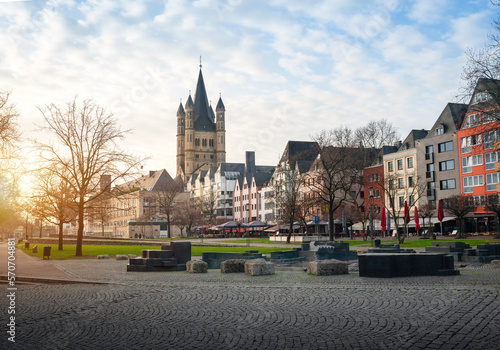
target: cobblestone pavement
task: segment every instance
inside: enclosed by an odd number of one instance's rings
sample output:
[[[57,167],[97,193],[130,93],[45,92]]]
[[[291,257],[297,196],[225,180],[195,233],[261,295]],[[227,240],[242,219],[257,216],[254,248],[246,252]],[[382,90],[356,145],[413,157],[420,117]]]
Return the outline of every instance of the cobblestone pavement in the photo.
[[[500,268],[466,268],[457,276],[385,279],[361,278],[355,273],[338,276],[312,276],[297,268],[279,269],[273,276],[249,276],[242,274],[221,274],[219,270],[211,270],[206,274],[189,274],[185,272],[126,272],[126,260],[82,260],[50,261],[58,268],[77,278],[112,282],[105,285],[69,285],[47,284],[18,285],[16,302],[16,344],[8,342],[6,332],[1,332],[0,349],[441,349],[497,349],[500,342]],[[6,310],[8,299],[1,299],[2,310]],[[8,316],[5,311],[2,319],[5,330]]]

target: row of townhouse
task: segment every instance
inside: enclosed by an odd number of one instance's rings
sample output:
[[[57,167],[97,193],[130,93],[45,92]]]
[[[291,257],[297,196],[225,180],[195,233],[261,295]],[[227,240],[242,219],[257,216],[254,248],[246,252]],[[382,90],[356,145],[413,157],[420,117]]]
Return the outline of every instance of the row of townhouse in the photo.
[[[499,179],[497,163],[500,153],[495,147],[496,141],[500,140],[500,128],[498,102],[492,99],[488,91],[493,84],[496,89],[497,84],[484,79],[480,79],[469,104],[448,103],[430,130],[412,130],[404,142],[393,147],[384,147],[373,165],[364,170],[365,208],[375,207],[375,212],[379,213],[382,206],[395,207],[395,211],[401,218],[405,200],[411,206],[421,207],[430,204],[435,207],[438,202],[455,195],[474,196],[475,212],[470,214],[468,231],[483,232],[494,231],[494,214],[486,212],[485,204],[489,195],[497,195]]]
[[[221,163],[215,167],[211,167],[206,170],[201,170],[191,175],[186,184],[186,191],[190,194],[190,198],[195,202],[201,203],[204,207],[208,206],[213,213],[213,223],[221,223],[233,219],[235,215],[241,215],[245,212],[245,217],[255,217],[255,211],[259,210],[256,206],[258,202],[256,197],[256,183],[260,187],[264,182],[268,180],[267,175],[272,175],[272,166],[255,165],[255,152],[251,151],[247,151],[245,157],[245,163]],[[234,197],[234,190],[242,188],[253,191]],[[247,207],[254,212],[246,213]]]
[[[489,194],[498,194],[497,185],[500,181],[496,164],[500,154],[495,148],[495,142],[500,140],[500,122],[498,118],[498,102],[492,100],[487,90],[491,88],[489,80],[479,80],[469,104],[448,103],[430,129],[412,130],[404,140],[394,145],[383,146],[373,158],[373,163],[362,170],[362,187],[351,189],[347,202],[354,204],[362,200],[361,213],[358,219],[365,220],[369,211],[379,218],[382,206],[392,210],[400,218],[406,201],[412,207],[421,208],[429,204],[436,206],[438,201],[456,195],[473,195],[476,205],[472,221],[474,225],[473,230],[484,226],[484,230],[492,230],[493,214],[486,212],[485,203]],[[277,205],[274,192],[282,174],[276,170],[294,166],[307,181],[316,181],[314,165],[318,155],[318,146],[315,142],[299,141],[289,141],[278,164],[274,167],[268,166],[255,167],[255,153],[247,152],[245,163],[224,163],[193,175],[188,182],[188,190],[193,198],[215,198],[216,217],[221,221],[233,220],[245,223],[258,220],[271,224],[280,222],[280,209]],[[329,209],[320,203],[309,208],[308,219],[318,215],[323,221]],[[311,186],[303,186],[303,199],[316,195],[310,191]]]
[[[163,169],[158,171],[151,171],[146,175],[117,186],[111,189],[110,185],[111,181],[110,175],[104,175],[100,178],[102,194],[90,203],[86,211],[86,233],[91,234],[126,238],[145,237],[158,237],[168,235],[167,226],[158,203],[163,191],[176,182],[182,187],[182,180],[178,177],[174,179]],[[177,202],[186,201],[188,196],[180,191],[175,200]],[[179,235],[179,229],[171,224],[171,235]]]

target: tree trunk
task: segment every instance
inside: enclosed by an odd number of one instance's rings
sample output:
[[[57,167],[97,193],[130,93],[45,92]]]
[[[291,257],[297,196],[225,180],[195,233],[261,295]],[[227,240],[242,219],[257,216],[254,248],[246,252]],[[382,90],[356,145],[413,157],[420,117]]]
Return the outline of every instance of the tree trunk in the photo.
[[[83,255],[82,250],[83,237],[84,225],[84,203],[82,198],[80,198],[79,206],[78,211],[78,229],[77,234],[76,251],[75,256],[81,256]]]
[[[293,231],[293,217],[291,218],[290,219],[289,225],[290,224],[289,228],[289,232],[287,238],[287,242],[285,243],[289,244],[291,240],[291,236]]]
[[[58,250],[63,250],[63,226],[64,224],[62,220],[60,220],[58,225],[59,231],[58,248]]]
[[[329,223],[329,239],[330,241],[334,241],[335,239],[335,231],[334,222],[333,211],[330,210],[330,208],[333,206],[329,205],[329,210],[328,217]]]
[[[171,235],[171,229],[170,216],[171,215],[167,214],[167,234],[169,239],[172,238]]]

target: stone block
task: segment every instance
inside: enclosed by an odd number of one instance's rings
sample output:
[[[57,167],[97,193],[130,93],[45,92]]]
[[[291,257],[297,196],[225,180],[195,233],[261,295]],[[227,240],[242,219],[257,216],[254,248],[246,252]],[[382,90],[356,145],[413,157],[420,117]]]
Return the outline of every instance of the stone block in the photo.
[[[208,264],[207,263],[200,260],[191,260],[186,263],[186,271],[189,273],[207,273],[208,268]]]
[[[270,262],[268,262],[263,259],[252,259],[254,260],[249,260],[244,263],[244,270],[245,274],[253,276],[264,275],[271,275],[275,274],[275,271],[274,264]]]
[[[344,262],[338,260],[332,259],[322,260],[313,261],[308,264],[309,272],[315,275],[327,275],[348,274],[348,264]]]
[[[243,259],[230,259],[228,260],[222,261],[220,265],[221,271],[221,273],[241,273],[245,272],[245,260]]]
[[[128,260],[129,256],[128,258],[128,255],[123,255],[117,254],[116,256],[116,260]]]
[[[109,259],[109,255],[108,254],[104,254],[103,255],[99,255],[98,254],[97,259]]]
[[[497,265],[495,266],[500,267],[500,260],[492,260],[490,263],[493,265]]]
[[[128,258],[130,259],[134,259],[138,257],[134,254],[128,254]]]

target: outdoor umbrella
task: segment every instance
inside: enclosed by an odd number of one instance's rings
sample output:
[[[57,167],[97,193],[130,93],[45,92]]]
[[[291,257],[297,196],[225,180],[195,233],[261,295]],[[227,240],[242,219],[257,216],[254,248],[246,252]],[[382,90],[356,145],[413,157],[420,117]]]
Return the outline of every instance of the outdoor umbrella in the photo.
[[[418,235],[418,232],[421,228],[420,224],[419,226],[419,221],[418,210],[416,206],[415,205],[414,212],[415,229]]]
[[[443,232],[442,227],[442,222],[444,218],[444,212],[442,202],[442,200],[439,200],[438,203],[438,220],[440,221],[441,231],[441,236]]]
[[[404,204],[404,223],[407,224],[410,222],[410,218],[409,213],[407,201],[405,201]]]
[[[385,207],[382,207],[381,214],[381,229],[383,233],[384,237],[387,229],[387,220],[386,216]]]
[[[406,236],[408,236],[408,224],[410,220],[409,212],[408,207],[407,201],[405,201],[404,204],[404,216],[403,220],[405,224],[406,228]]]

